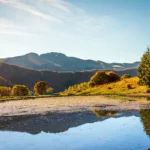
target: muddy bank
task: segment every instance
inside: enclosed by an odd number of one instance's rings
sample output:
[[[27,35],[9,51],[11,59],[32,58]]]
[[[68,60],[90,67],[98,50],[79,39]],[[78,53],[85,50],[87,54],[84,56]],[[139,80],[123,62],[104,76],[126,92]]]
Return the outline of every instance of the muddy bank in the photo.
[[[148,101],[139,99],[139,101],[129,98],[121,99],[123,98],[115,98],[99,96],[81,96],[83,97],[77,96],[79,97],[59,97],[43,98],[27,100],[10,101],[8,102],[0,103],[0,117],[11,116],[24,116],[29,115],[27,116],[40,115],[44,115],[54,113],[66,113],[75,112],[88,111],[97,108],[103,110],[107,109],[108,110],[139,110],[143,108],[150,108],[150,102]]]

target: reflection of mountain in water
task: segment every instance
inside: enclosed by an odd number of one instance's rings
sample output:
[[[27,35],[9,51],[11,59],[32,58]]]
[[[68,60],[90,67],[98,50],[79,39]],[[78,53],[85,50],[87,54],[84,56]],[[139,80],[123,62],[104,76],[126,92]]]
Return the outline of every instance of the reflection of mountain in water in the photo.
[[[112,114],[112,110],[111,112],[105,111],[103,114],[101,110],[101,112],[104,116],[105,113],[105,117],[97,117],[97,113],[96,116],[94,113],[90,112],[76,112],[72,113],[56,114],[44,116],[35,116],[30,117],[28,116],[24,117],[20,116],[16,117],[0,118],[0,130],[8,131],[12,131],[25,132],[32,134],[37,134],[41,132],[41,131],[45,132],[54,133],[64,132],[68,130],[69,128],[76,127],[82,125],[86,123],[91,123],[105,120],[113,116],[113,118],[123,117],[134,116],[139,116],[138,112],[121,111],[116,114],[117,113],[114,114],[115,116],[109,114]]]

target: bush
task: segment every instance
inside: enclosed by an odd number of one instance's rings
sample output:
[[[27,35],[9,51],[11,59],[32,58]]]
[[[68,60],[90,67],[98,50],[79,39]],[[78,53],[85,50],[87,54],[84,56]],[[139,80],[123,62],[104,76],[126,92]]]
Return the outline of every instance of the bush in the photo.
[[[106,73],[109,77],[109,82],[115,82],[120,80],[120,76],[113,72],[106,72]]]
[[[11,92],[11,88],[10,87],[6,87],[2,86],[0,88],[0,96],[10,96]]]
[[[14,85],[12,89],[11,94],[13,96],[27,96],[29,93],[29,89],[24,85]]]
[[[146,91],[146,93],[150,93],[150,89],[149,87]]]
[[[130,78],[132,77],[128,74],[125,74],[121,76],[121,80],[128,79],[126,78]]]
[[[39,95],[43,95],[44,93],[45,91],[46,93],[47,87],[46,82],[42,81],[38,82],[37,82],[34,87],[34,92]]]
[[[99,71],[95,73],[96,74],[92,76],[90,80],[90,86],[93,85],[93,86],[96,85],[101,85],[109,82],[109,76],[103,71]]]
[[[92,76],[90,80],[89,86],[92,87],[96,85],[101,85],[106,83],[115,82],[120,80],[120,76],[113,72],[109,72],[99,71],[95,73],[96,74]]]
[[[90,82],[88,83],[89,87],[94,87],[96,85],[92,82]]]
[[[47,94],[48,93],[51,93],[54,89],[50,87],[46,89]]]
[[[127,88],[130,89],[132,89],[132,85],[131,84],[127,84]]]
[[[112,87],[108,87],[108,89],[112,89]]]

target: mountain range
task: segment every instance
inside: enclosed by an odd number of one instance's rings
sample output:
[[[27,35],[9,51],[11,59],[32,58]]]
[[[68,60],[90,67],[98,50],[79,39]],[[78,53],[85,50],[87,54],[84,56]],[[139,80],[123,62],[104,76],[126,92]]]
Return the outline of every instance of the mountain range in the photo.
[[[88,60],[84,60],[79,58],[73,57],[69,57],[64,54],[60,53],[52,52],[50,53],[48,53],[39,55],[35,53],[29,53],[25,55],[15,57],[7,58],[0,59],[0,62],[3,62],[8,64],[15,65],[22,67],[35,69],[38,70],[42,70],[61,71],[76,71],[95,70],[122,70],[130,68],[137,68],[140,62],[128,63],[108,63],[98,60],[100,61]]]

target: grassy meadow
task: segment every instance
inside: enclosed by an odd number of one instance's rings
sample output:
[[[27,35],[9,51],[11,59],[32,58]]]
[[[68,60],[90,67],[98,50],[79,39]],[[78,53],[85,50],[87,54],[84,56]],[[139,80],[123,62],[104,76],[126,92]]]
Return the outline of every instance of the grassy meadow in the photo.
[[[60,95],[65,95],[63,96],[72,95],[122,95],[141,94],[146,94],[146,86],[141,86],[138,84],[139,80],[139,78],[137,77],[133,77],[131,78],[123,79],[123,80],[115,82],[105,84],[97,86],[92,87],[88,86],[88,83],[80,84],[73,86],[69,88],[63,92],[60,93]]]

